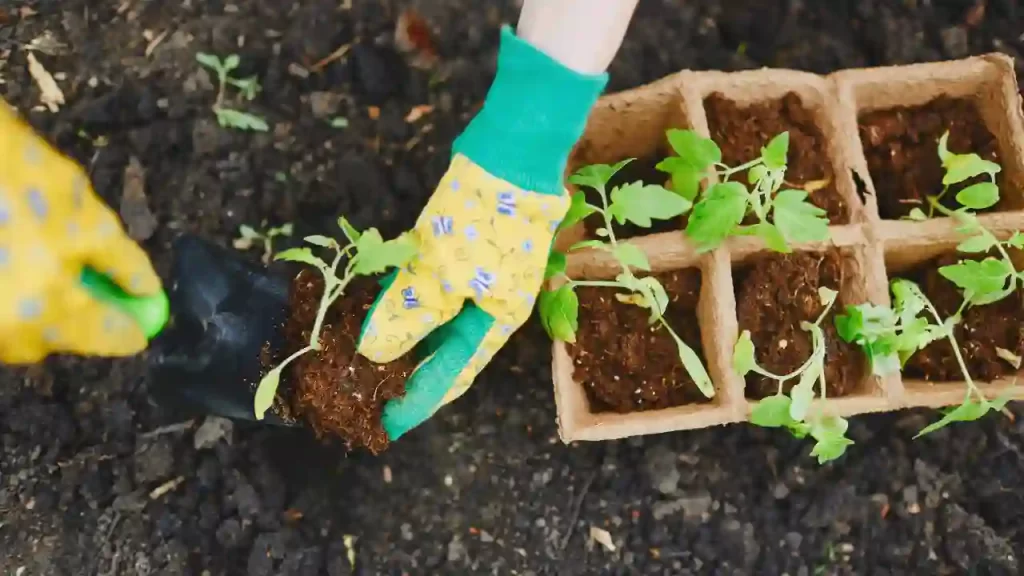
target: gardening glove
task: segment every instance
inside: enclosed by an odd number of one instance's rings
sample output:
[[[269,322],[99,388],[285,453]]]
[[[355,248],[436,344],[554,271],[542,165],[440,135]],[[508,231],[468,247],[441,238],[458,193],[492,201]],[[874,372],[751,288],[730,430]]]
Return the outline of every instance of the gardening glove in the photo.
[[[0,362],[15,364],[36,363],[54,351],[85,355],[124,356],[139,352],[167,318],[167,305],[160,282],[144,251],[126,236],[116,215],[94,194],[83,171],[74,162],[58,153],[32,131],[7,104],[0,100]]]
[[[461,396],[494,355],[528,319],[541,286],[556,229],[568,210],[570,199],[561,182],[568,156],[585,127],[587,116],[607,82],[607,74],[585,75],[572,71],[519,38],[507,26],[502,28],[496,76],[481,110],[453,145],[451,164],[411,231],[421,250],[409,265],[393,274],[364,321],[358,351],[374,362],[387,363],[405,354],[427,336],[430,352],[407,381],[405,396],[387,404],[381,420],[392,441],[428,418],[441,406]]]

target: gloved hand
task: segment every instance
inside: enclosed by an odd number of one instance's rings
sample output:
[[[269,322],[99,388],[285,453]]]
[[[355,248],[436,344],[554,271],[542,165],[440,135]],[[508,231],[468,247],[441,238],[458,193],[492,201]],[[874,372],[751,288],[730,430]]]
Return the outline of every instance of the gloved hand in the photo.
[[[571,204],[562,182],[568,155],[585,128],[587,116],[607,82],[607,74],[585,75],[572,71],[519,38],[507,26],[502,29],[497,73],[482,109],[453,145],[451,164],[412,230],[420,246],[420,254],[405,268],[392,275],[364,322],[358,351],[372,361],[386,363],[404,355],[426,336],[432,351],[407,381],[405,397],[390,401],[383,413],[383,425],[392,441],[430,417],[441,406],[461,396],[493,356],[528,319],[541,286],[555,231]]]
[[[84,355],[127,356],[146,348],[148,336],[162,327],[168,313],[160,282],[145,252],[127,237],[114,213],[94,194],[84,172],[74,162],[58,153],[31,130],[6,103],[0,101],[0,362],[17,364],[37,362],[52,352],[66,352]]]

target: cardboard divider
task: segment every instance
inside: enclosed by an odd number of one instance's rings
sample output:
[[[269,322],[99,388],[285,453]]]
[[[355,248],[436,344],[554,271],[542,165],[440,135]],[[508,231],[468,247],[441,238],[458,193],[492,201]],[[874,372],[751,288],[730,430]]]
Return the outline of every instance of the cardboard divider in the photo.
[[[851,257],[842,292],[849,303],[865,301],[890,306],[889,281],[897,273],[954,248],[963,238],[952,219],[936,218],[924,222],[881,220],[857,126],[859,112],[900,105],[920,105],[942,94],[977,97],[985,123],[997,137],[1004,174],[1002,194],[1009,197],[999,208],[1024,210],[1024,125],[1012,61],[1004,55],[989,55],[948,62],[841,71],[825,77],[802,72],[769,69],[728,73],[683,71],[646,86],[601,99],[570,162],[570,172],[586,164],[615,162],[628,157],[641,158],[660,151],[667,153],[666,129],[690,127],[706,137],[709,132],[702,101],[716,91],[742,105],[776,99],[794,91],[814,114],[825,137],[838,191],[850,207],[851,224],[830,227],[829,240],[793,246],[797,251],[821,251],[836,247]],[[700,255],[681,231],[629,238],[648,255],[654,273],[699,266],[703,281],[697,311],[705,360],[717,392],[713,402],[625,414],[591,412],[584,388],[573,380],[573,361],[567,344],[553,343],[553,374],[560,435],[563,441],[600,440],[696,428],[746,421],[755,402],[745,399],[743,379],[732,368],[732,352],[739,333],[732,269],[770,253],[758,237],[731,237],[718,249]],[[855,395],[814,401],[821,409],[844,416],[914,407],[940,407],[960,404],[965,394],[965,382],[931,383],[902,378],[900,374],[876,379],[865,366],[865,379]],[[617,274],[617,263],[605,252],[587,249],[568,254],[567,274],[574,279],[604,279]],[[1024,228],[1024,212],[1002,211],[979,216],[982,223],[1002,239]],[[1014,376],[980,386],[993,396],[1017,384]],[[561,235],[581,239],[581,225]],[[1015,398],[1024,399],[1024,389],[1015,389]],[[1016,255],[1020,268],[1024,267],[1024,255]],[[858,193],[858,180],[862,183],[863,201]]]
[[[914,107],[924,105],[940,96],[969,99],[975,103],[985,125],[997,140],[1000,163],[1003,168],[1002,199],[997,210],[1024,210],[1024,123],[1012,57],[1001,54],[988,54],[954,61],[899,66],[842,70],[829,75],[840,104],[842,129],[848,136],[842,143],[848,148],[843,152],[870,193],[869,218],[879,219],[875,188],[858,131],[858,118],[864,113],[900,107]]]

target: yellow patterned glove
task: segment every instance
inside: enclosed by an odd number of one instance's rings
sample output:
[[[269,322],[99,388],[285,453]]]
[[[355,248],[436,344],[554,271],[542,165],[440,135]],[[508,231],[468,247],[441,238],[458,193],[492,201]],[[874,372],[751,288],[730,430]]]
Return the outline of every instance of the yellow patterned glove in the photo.
[[[94,194],[83,171],[74,162],[58,153],[30,129],[5,102],[0,101],[0,362],[18,364],[37,362],[54,352],[109,356],[134,355],[147,345],[146,330],[126,308],[115,301],[131,302],[134,296],[154,296],[166,310],[160,281],[144,251],[126,236],[116,215]],[[116,285],[105,285],[105,278],[120,286],[124,292],[118,297]]]
[[[586,118],[607,81],[607,75],[584,75],[570,70],[514,35],[507,26],[502,32],[497,74],[481,110],[454,144],[451,163],[413,229],[421,251],[409,266],[394,274],[364,322],[358,352],[376,362],[391,362],[425,339],[429,353],[406,382],[406,395],[386,404],[381,422],[391,439],[396,439],[434,414],[437,409],[462,395],[501,347],[529,318],[543,280],[555,232],[572,202],[561,183],[568,155],[585,127]]]

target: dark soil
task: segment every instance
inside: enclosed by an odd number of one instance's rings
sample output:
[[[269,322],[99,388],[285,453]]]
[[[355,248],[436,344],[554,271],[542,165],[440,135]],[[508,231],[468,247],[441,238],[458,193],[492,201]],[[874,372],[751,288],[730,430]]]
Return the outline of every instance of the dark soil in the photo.
[[[789,147],[785,180],[787,187],[807,189],[812,203],[827,212],[827,217],[832,224],[847,224],[850,218],[848,205],[836,189],[834,173],[826,152],[827,143],[810,110],[805,107],[797,94],[792,92],[778,100],[742,107],[718,93],[710,94],[704,101],[711,139],[718,144],[722,152],[722,162],[729,166],[737,166],[759,157],[762,149],[773,138],[783,132],[789,131]]]
[[[1015,403],[1016,423],[996,415],[910,440],[935,414],[920,410],[851,418],[849,436],[857,442],[841,460],[822,468],[808,454],[811,446],[780,431],[741,425],[566,447],[558,441],[550,371],[550,343],[533,322],[519,331],[465,395],[376,457],[321,445],[311,433],[238,424],[213,446],[195,449],[195,426],[161,430],[182,418],[150,403],[143,360],[55,358],[34,369],[0,368],[0,573],[30,576],[131,575],[285,576],[375,574],[663,575],[716,574],[800,575],[1019,574],[1023,532],[1024,414]],[[482,101],[493,76],[499,24],[517,20],[517,2],[332,0],[203,2],[21,1],[0,3],[0,93],[46,136],[88,168],[98,191],[114,207],[121,205],[123,173],[134,155],[146,170],[145,191],[158,228],[144,244],[163,274],[170,264],[169,241],[185,229],[229,245],[240,224],[296,222],[296,235],[331,230],[340,212],[389,236],[411,226],[446,168],[452,141]],[[684,68],[736,70],[772,65],[821,72],[847,67],[937,60],[998,49],[1017,56],[1017,75],[1024,78],[1022,8],[1014,2],[868,0],[824,2],[643,0],[611,69],[610,91],[633,87]],[[274,129],[262,135],[220,129],[209,108],[216,96],[208,74],[195,66],[196,51],[241,55],[243,74],[257,74],[264,89],[246,108],[265,117]],[[441,64],[433,72],[411,68],[388,48],[398,13],[416,5],[433,30]],[[32,111],[40,94],[27,73],[25,45],[50,36],[64,47],[35,56],[57,79],[69,102],[56,114]],[[348,54],[303,79],[291,64],[313,63],[359,37]],[[610,532],[615,552],[588,543],[591,525]],[[414,124],[403,119],[421,103],[435,108]],[[155,499],[149,491],[180,476],[178,487]],[[354,537],[355,569],[347,562],[346,534]],[[348,129],[330,129],[332,116],[348,117]],[[146,33],[163,41],[146,57]]]
[[[801,366],[813,352],[812,335],[800,327],[801,321],[814,322],[823,311],[818,289],[824,287],[839,291],[844,275],[842,254],[835,250],[822,253],[798,253],[763,257],[748,268],[737,271],[735,279],[738,322],[741,330],[750,330],[758,364],[769,372],[780,375],[788,374]],[[863,377],[865,359],[858,347],[845,342],[838,336],[833,319],[848,303],[840,292],[835,303],[820,325],[826,340],[825,378],[827,395],[831,397],[843,396],[854,392]],[[778,382],[752,373],[747,375],[747,395],[755,399],[777,393]],[[798,382],[791,378],[783,387],[786,392]]]
[[[973,100],[940,97],[920,107],[903,107],[864,114],[859,120],[859,133],[877,195],[880,216],[884,219],[898,219],[908,215],[915,207],[930,212],[927,197],[940,194],[943,189],[942,181],[944,173],[937,151],[938,141],[944,132],[949,131],[948,148],[953,153],[975,153],[983,158],[999,163],[997,141],[984,124]],[[955,198],[956,193],[968,186],[986,179],[983,175],[952,186],[941,201],[952,210],[961,207]],[[997,183],[1001,182],[1001,175],[997,175]],[[979,212],[993,211],[994,207]]]
[[[415,358],[408,354],[389,364],[375,364],[355,352],[361,324],[379,291],[379,285],[372,280],[357,278],[327,313],[321,334],[322,351],[306,353],[293,363],[290,370],[291,388],[290,404],[293,413],[307,421],[319,437],[341,437],[350,449],[365,447],[375,455],[388,447],[389,439],[381,424],[381,415],[386,401],[404,396],[406,380],[416,366]],[[302,348],[309,342],[323,290],[323,278],[315,271],[306,269],[297,274],[292,283],[290,298],[291,312],[285,327],[288,345],[283,357]]]
[[[699,390],[680,362],[676,343],[669,333],[662,328],[653,329],[649,324],[649,312],[637,306],[620,302],[615,296],[616,289],[592,287],[577,288],[580,305],[577,345],[569,347],[575,363],[574,380],[584,386],[594,412],[614,412],[625,413],[660,409],[687,404],[710,401]],[[701,274],[697,268],[653,275],[664,285],[670,299],[665,318],[680,337],[704,360],[696,312],[701,288]]]
[[[997,355],[997,347],[1024,357],[1024,298],[1019,290],[1003,300],[987,305],[967,308],[954,332],[969,373],[972,377],[981,381],[989,381],[1015,373],[1016,369]],[[948,254],[932,260],[906,276],[915,281],[945,319],[958,310],[963,300],[957,287],[939,274],[938,269],[943,266],[955,264],[964,258],[956,254]],[[961,381],[964,377],[947,338],[933,343],[909,358],[903,371],[906,376],[933,381]]]

